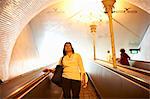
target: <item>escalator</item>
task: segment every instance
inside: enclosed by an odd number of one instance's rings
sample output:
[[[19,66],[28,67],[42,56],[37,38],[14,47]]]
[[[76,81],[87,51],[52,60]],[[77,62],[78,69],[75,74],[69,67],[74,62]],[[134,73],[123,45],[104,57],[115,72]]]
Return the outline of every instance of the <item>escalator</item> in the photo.
[[[150,86],[149,79],[149,71],[146,77],[148,78],[141,79],[135,76],[136,73],[130,72],[126,70],[120,69],[119,68],[115,69],[111,67],[108,66],[109,64],[103,62],[98,60],[97,61],[93,61],[89,60],[85,65],[85,68],[88,74],[89,78],[88,87],[84,89],[82,87],[81,90],[80,95],[80,99],[98,99],[102,98],[105,99],[112,98],[116,99],[121,98],[140,98],[149,99],[149,95],[150,89],[149,84]],[[42,72],[43,68],[41,69],[33,72],[20,76],[15,79],[11,80],[0,85],[1,92],[0,95],[2,99],[13,99],[15,98],[30,99],[37,98],[35,99],[41,98],[60,99],[64,98],[63,97],[63,93],[61,88],[52,83],[50,79],[52,75],[48,72],[44,73]],[[140,78],[144,77],[145,76],[139,75]],[[133,76],[130,74],[134,74]],[[125,72],[122,71],[127,71]]]
[[[48,99],[46,98],[53,99],[61,99],[63,98],[63,94],[62,89],[53,83],[51,81],[52,74],[49,72],[45,72],[47,73],[42,72],[43,68],[42,69],[32,72],[29,73],[18,77],[14,79],[4,83],[1,85],[0,86],[1,90],[2,88],[2,94],[0,95],[2,99],[32,99],[34,98],[39,99],[43,98]],[[80,99],[89,99],[87,98],[98,99],[98,98],[100,99],[100,96],[97,94],[95,89],[90,81],[89,80],[87,88],[81,88],[80,97]]]

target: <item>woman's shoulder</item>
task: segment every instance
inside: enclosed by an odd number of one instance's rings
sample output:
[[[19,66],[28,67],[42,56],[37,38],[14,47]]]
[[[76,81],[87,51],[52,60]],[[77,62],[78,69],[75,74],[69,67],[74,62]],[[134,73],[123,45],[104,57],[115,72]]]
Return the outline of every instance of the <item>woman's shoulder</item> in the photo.
[[[74,55],[80,56],[80,54],[78,53],[74,53]]]
[[[74,53],[74,56],[79,58],[80,57],[82,56],[78,53]]]

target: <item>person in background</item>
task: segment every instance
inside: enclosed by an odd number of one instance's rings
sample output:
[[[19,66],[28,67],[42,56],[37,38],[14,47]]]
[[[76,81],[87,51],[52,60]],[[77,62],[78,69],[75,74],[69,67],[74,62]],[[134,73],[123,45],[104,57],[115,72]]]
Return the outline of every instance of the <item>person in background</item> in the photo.
[[[120,64],[125,65],[131,66],[130,65],[128,60],[130,60],[130,57],[125,53],[125,49],[120,49],[121,54],[120,55]]]
[[[109,50],[107,52],[107,60],[108,62],[112,62],[112,56]]]

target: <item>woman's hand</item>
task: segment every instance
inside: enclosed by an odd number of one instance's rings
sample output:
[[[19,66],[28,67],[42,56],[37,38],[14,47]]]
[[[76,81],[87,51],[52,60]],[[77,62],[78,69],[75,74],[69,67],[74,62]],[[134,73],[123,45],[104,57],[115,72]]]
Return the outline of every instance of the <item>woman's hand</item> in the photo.
[[[48,72],[49,70],[50,69],[46,68],[42,71],[44,72]]]
[[[49,71],[53,73],[55,71],[52,69],[45,68],[43,71],[44,72],[48,72]]]
[[[81,85],[84,87],[82,88],[86,88],[87,87],[86,76],[84,72],[82,76]]]

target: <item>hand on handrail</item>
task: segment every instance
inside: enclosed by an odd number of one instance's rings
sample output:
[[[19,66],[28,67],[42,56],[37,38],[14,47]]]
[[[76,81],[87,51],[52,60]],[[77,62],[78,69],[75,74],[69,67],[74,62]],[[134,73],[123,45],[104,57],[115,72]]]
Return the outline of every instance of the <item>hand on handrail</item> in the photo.
[[[46,68],[42,71],[45,72],[51,71],[50,72],[54,73],[54,71],[55,70]]]

